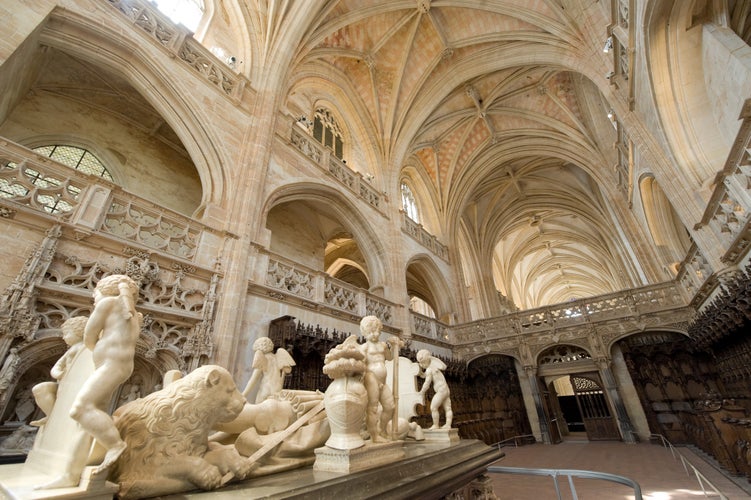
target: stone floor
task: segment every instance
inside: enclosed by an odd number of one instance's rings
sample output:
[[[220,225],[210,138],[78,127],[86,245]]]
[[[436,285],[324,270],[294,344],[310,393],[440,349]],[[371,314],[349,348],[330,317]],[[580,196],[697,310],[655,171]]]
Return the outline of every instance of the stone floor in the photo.
[[[542,468],[557,469],[574,469],[604,472],[627,477],[639,483],[644,500],[698,500],[704,498],[720,498],[710,487],[706,487],[706,496],[689,465],[689,476],[684,469],[680,457],[673,458],[670,450],[658,444],[641,443],[636,444],[608,441],[587,441],[585,437],[574,436],[557,445],[536,444],[517,447],[504,447],[505,457],[492,464],[507,467]],[[491,473],[495,494],[502,500],[532,500],[557,499],[553,477]],[[738,478],[731,478],[688,448],[679,447],[675,449],[730,500],[751,499],[751,486]],[[634,500],[634,489],[627,486],[598,479],[575,478],[573,482],[579,500]],[[573,499],[567,477],[558,477],[562,500]]]

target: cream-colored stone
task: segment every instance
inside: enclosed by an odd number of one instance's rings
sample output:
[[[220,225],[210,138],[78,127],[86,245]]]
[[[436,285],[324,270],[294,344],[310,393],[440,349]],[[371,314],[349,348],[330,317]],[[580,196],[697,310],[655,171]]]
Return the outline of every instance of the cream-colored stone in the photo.
[[[453,412],[451,407],[450,390],[443,373],[446,368],[445,363],[431,354],[426,348],[417,352],[416,356],[419,366],[424,370],[423,375],[425,380],[420,390],[420,395],[424,396],[432,385],[434,393],[430,403],[432,422],[431,430],[442,429],[451,429],[453,418]],[[443,426],[440,425],[440,411],[443,410],[444,414],[445,422]]]
[[[250,471],[251,464],[244,460],[233,446],[211,445],[208,440],[210,431],[218,424],[231,421],[239,415],[245,403],[229,373],[223,368],[213,365],[205,365],[176,380],[161,390],[122,406],[112,415],[126,445],[110,477],[120,485],[119,495],[123,498],[140,498],[178,492],[197,488],[207,490],[215,489],[233,478],[243,479]]]

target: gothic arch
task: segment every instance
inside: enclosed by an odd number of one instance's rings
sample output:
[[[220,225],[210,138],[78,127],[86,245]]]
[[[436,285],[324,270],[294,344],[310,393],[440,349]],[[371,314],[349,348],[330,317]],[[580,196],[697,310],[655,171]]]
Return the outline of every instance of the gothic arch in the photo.
[[[40,44],[52,47],[72,56],[101,67],[122,77],[149,103],[172,128],[187,151],[198,173],[203,190],[200,206],[195,212],[200,216],[207,205],[223,205],[230,197],[226,195],[229,190],[223,166],[231,163],[215,145],[220,144],[222,140],[200,124],[209,121],[203,114],[204,107],[198,102],[191,102],[192,97],[189,92],[182,92],[173,85],[174,75],[159,66],[158,59],[144,53],[141,41],[124,37],[121,32],[115,32],[91,20],[67,16],[65,10],[54,9],[40,33]],[[165,53],[165,59],[171,57]]]
[[[264,205],[262,212],[262,220],[267,221],[271,210],[284,204],[302,202],[306,203],[315,208],[325,208],[325,214],[340,223],[342,228],[350,233],[363,251],[363,256],[367,265],[368,276],[371,289],[384,286],[391,278],[387,274],[382,260],[385,250],[378,238],[377,232],[359,212],[358,208],[344,195],[330,186],[314,183],[299,183],[285,186],[277,190],[269,196]],[[336,233],[320,234],[324,242]]]
[[[444,276],[431,257],[425,254],[420,254],[410,259],[405,269],[406,286],[408,294],[417,296],[429,304],[434,310],[437,319],[448,324],[452,323],[451,318],[457,308],[451,299],[452,295]]]
[[[711,59],[719,60],[713,50],[726,50],[725,56],[734,51],[733,59],[747,57],[751,51],[748,46],[720,47],[736,36],[728,29],[712,23],[694,22],[698,13],[693,9],[705,7],[705,2],[676,2],[661,0],[647,4],[642,24],[649,28],[644,34],[646,66],[645,73],[649,75],[654,109],[665,133],[664,141],[679,165],[686,166],[683,176],[687,178],[690,186],[699,187],[710,185],[719,165],[723,165],[738,127],[737,114],[750,89],[731,89],[725,86],[721,96],[715,95],[711,81],[695,76],[715,74],[719,68],[706,66]],[[723,106],[722,99],[728,102]]]

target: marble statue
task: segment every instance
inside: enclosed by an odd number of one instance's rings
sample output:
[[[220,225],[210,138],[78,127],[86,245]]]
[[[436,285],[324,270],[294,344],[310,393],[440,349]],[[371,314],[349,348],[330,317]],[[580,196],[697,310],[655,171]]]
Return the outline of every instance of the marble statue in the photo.
[[[210,433],[218,424],[234,420],[244,408],[246,400],[238,390],[229,372],[220,366],[204,365],[160,390],[126,404],[114,411],[113,420],[126,445],[111,471],[110,478],[120,484],[119,497],[124,499],[147,497],[195,489],[212,490],[232,479],[242,479],[249,473],[251,464],[240,456],[235,447],[208,442]]]
[[[422,349],[417,352],[416,357],[419,365],[424,370],[425,380],[420,391],[420,395],[424,395],[432,384],[435,393],[431,401],[430,407],[432,418],[432,424],[431,429],[447,429],[451,428],[453,416],[451,405],[449,388],[442,371],[446,369],[445,363],[432,355],[430,351],[426,349]],[[443,427],[440,427],[440,408],[444,410],[446,421]]]
[[[253,477],[271,474],[312,464],[315,459],[314,450],[324,445],[330,435],[330,428],[324,409],[323,394],[316,391],[292,390],[282,390],[275,399],[268,399],[257,405],[246,403],[245,417],[249,408],[254,415],[254,422],[239,433],[234,441],[234,446],[241,455],[246,457],[252,468],[248,477]]]
[[[39,383],[33,386],[32,391],[36,404],[43,412],[45,416],[40,419],[30,422],[30,425],[39,427],[45,424],[52,410],[56,400],[59,383],[68,371],[81,350],[85,348],[83,341],[84,329],[88,319],[87,315],[69,318],[61,325],[62,337],[68,348],[52,367],[50,374],[54,381],[47,381]]]
[[[323,370],[332,380],[325,393],[324,399],[327,416],[331,430],[331,434],[325,445],[331,448],[341,450],[355,449],[365,445],[361,434],[368,407],[368,393],[363,382],[363,376],[366,371],[365,355],[361,350],[356,336],[352,335],[343,342],[330,350],[325,356]]]
[[[418,376],[422,371],[418,363],[414,362],[408,358],[400,355],[396,363],[392,362],[387,364],[387,380],[392,381],[396,380],[398,400],[398,416],[400,420],[403,418],[408,421],[418,416],[417,405],[423,405],[425,401],[424,395],[420,394],[418,382],[421,386],[421,381],[416,380]],[[397,366],[399,370],[398,376],[394,377],[394,370]]]
[[[135,303],[138,297],[139,289],[136,283],[127,275],[111,275],[99,280],[94,291],[94,308],[85,326],[83,341],[87,349],[91,350],[95,369],[94,373],[88,378],[80,389],[70,411],[70,416],[107,451],[102,462],[94,472],[100,472],[112,465],[127,445],[121,437],[107,410],[114,394],[122,383],[128,380],[133,372],[136,342],[140,332],[142,317],[135,309]]]
[[[386,379],[387,375],[386,362],[393,359],[393,354],[399,346],[401,341],[398,337],[392,336],[387,343],[379,340],[382,327],[382,322],[375,316],[365,316],[360,323],[360,331],[367,341],[360,345],[360,349],[365,355],[366,369],[363,382],[368,396],[368,404],[366,418],[366,426],[372,442],[388,441],[390,438],[387,433],[386,429],[393,416],[395,405],[393,395]]]
[[[255,399],[255,403],[260,403],[266,399],[277,394],[282,390],[285,376],[291,372],[291,368],[296,365],[294,359],[284,348],[280,348],[273,352],[273,341],[267,337],[260,337],[253,343],[254,355],[252,364],[253,372],[242,394],[247,398],[257,386],[258,390]]]

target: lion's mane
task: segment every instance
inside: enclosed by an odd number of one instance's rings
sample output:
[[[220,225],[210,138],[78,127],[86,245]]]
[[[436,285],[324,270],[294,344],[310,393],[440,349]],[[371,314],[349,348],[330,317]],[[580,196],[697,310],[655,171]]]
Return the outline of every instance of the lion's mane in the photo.
[[[136,477],[143,478],[158,475],[159,467],[169,461],[169,457],[184,456],[204,456],[208,447],[208,436],[213,425],[229,414],[234,418],[240,412],[226,407],[217,412],[217,400],[207,396],[206,374],[218,366],[204,366],[195,370],[185,377],[174,382],[161,390],[126,404],[115,411],[113,418],[122,438],[129,445],[120,456],[112,475],[120,481]],[[222,376],[231,379],[229,373],[224,370]]]

